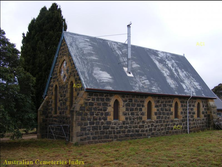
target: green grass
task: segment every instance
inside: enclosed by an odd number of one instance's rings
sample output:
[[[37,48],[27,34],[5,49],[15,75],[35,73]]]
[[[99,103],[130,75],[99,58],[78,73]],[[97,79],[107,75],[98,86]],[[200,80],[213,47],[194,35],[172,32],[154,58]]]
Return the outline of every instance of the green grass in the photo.
[[[2,144],[1,155],[2,167],[5,161],[34,161],[38,159],[41,161],[70,161],[83,161],[85,166],[152,166],[169,167],[200,166],[222,166],[222,131],[216,130],[211,130],[202,132],[187,134],[168,136],[150,138],[115,142],[97,144],[76,146],[72,143],[66,144],[65,141],[43,139],[39,140],[35,139],[11,141],[3,141]],[[35,165],[33,166],[57,166],[55,165]],[[70,165],[61,165],[65,167]],[[73,165],[77,167],[82,165]],[[19,165],[23,167],[27,165]]]

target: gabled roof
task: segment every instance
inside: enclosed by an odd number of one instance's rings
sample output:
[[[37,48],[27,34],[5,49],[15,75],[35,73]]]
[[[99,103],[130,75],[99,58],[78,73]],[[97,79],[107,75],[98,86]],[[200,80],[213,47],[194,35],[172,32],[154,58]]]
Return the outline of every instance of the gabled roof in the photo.
[[[216,109],[222,110],[222,101],[216,94],[217,99],[214,99],[216,107],[218,108]]]
[[[85,91],[96,90],[102,91],[121,92],[148,94],[175,95],[180,96],[190,96],[191,92],[193,96],[208,98],[216,98],[215,96],[195,70],[184,56],[174,54],[137,46],[131,45],[132,63],[132,72],[133,76],[128,76],[124,69],[127,67],[127,44],[97,38],[73,33],[67,32],[62,32],[65,40],[79,75],[84,87]],[[48,84],[46,87],[45,94],[46,95]],[[57,55],[55,57],[56,60]]]

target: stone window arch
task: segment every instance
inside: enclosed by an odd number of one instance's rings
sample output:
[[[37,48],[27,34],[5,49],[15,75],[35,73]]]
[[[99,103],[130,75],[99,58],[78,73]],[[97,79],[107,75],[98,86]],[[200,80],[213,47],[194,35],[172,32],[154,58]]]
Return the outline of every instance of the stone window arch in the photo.
[[[58,84],[55,84],[53,88],[53,110],[54,114],[56,114],[57,116],[58,112],[58,105],[59,99],[58,101],[59,96],[58,98],[59,93],[57,92],[59,92],[58,88]]]
[[[75,81],[74,77],[72,77],[69,79],[68,86],[68,114],[69,114],[72,108],[75,101],[76,92],[75,89],[74,84],[75,86]]]
[[[198,101],[197,106],[197,118],[200,118],[200,103]]]
[[[142,110],[145,114],[144,113],[143,120],[156,120],[155,111],[156,113],[155,103],[152,97],[150,97],[150,96],[146,98],[144,102],[144,106]]]
[[[152,117],[152,102],[150,100],[147,104],[147,119],[151,119]]]
[[[118,120],[119,118],[119,101],[117,99],[114,101],[113,112],[113,118],[114,120]]]
[[[197,118],[203,118],[203,113],[202,115],[203,109],[202,105],[203,105],[201,100],[197,100],[195,104],[195,110],[194,108],[195,113],[194,117]]]
[[[69,96],[69,107],[71,110],[73,103],[73,94],[74,90],[73,85],[73,81],[71,81],[69,86],[70,88],[69,92],[70,90],[69,94],[70,98]]]
[[[178,102],[176,100],[174,107],[174,119],[178,119]]]
[[[114,95],[111,100],[108,108],[109,116],[106,118],[110,121],[111,121],[115,120],[114,117],[114,109],[115,111],[117,108],[118,114],[119,115],[115,116],[116,119],[117,116],[119,121],[123,121],[125,120],[125,116],[123,114],[124,110],[125,112],[125,107],[123,106],[123,102],[121,97],[118,95]],[[116,109],[115,108],[116,106]]]
[[[65,84],[68,82],[70,76],[71,66],[70,62],[67,56],[63,56],[58,63],[58,67],[57,72],[59,80],[58,80],[60,84],[60,85]]]
[[[182,119],[182,115],[181,114],[182,110],[180,100],[177,98],[176,97],[173,101],[173,105],[171,109],[171,110],[173,114],[171,115],[171,119]]]

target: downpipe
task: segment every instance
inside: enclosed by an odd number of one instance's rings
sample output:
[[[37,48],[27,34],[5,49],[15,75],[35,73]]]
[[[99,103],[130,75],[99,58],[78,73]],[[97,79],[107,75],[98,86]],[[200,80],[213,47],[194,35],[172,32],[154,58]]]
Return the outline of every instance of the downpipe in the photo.
[[[192,92],[191,90],[191,95],[187,102],[187,132],[189,135],[189,102],[192,97]]]

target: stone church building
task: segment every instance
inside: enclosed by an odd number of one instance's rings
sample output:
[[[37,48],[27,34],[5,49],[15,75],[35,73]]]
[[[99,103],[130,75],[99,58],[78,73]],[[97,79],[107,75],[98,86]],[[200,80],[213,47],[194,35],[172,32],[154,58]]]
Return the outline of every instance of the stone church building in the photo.
[[[210,115],[215,113],[214,102],[215,96],[188,61],[185,56],[132,45],[130,43],[130,25],[128,25],[128,44],[67,32],[63,32],[54,59],[43,97],[44,100],[39,109],[38,114],[38,138],[44,138],[65,139],[70,142],[87,143],[91,143],[106,142],[116,140],[121,140],[187,133],[207,129],[209,126]]]

